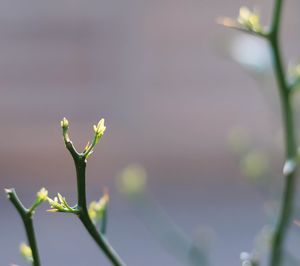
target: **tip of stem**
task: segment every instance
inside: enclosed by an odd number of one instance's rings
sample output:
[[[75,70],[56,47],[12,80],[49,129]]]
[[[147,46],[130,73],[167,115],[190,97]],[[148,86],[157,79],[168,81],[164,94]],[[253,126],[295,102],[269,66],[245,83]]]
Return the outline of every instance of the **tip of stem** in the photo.
[[[4,190],[7,195],[8,196],[13,193],[13,189],[11,188],[5,188]]]

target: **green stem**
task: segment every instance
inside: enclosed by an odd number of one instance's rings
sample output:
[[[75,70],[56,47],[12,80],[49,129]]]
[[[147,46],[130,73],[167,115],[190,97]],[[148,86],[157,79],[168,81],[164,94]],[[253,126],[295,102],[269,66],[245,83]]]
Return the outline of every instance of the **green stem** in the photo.
[[[87,213],[86,194],[86,179],[85,175],[86,169],[86,162],[84,158],[79,155],[76,160],[74,160],[75,165],[76,169],[77,181],[77,187],[78,203],[78,207],[82,209],[85,213]]]
[[[22,204],[17,195],[15,190],[14,189],[10,189],[6,191],[9,199],[15,207],[22,219],[25,229],[29,245],[32,251],[33,262],[32,265],[35,266],[40,266],[40,261],[39,257],[37,244],[35,236],[34,225],[33,227],[32,211],[28,209]]]
[[[283,0],[275,0],[273,11],[271,26],[271,31],[277,35],[278,35],[280,26],[281,25],[282,9],[283,4]]]
[[[281,210],[279,215],[279,219],[277,225],[275,229],[271,253],[270,266],[279,266],[282,262],[284,241],[286,237],[287,232],[290,222],[293,210],[293,206],[295,191],[296,173],[296,169],[295,169],[285,177],[285,185],[282,197]],[[286,153],[286,160],[290,159],[295,160],[296,156],[296,152],[294,147],[296,147],[294,135],[293,130],[294,129],[292,117],[292,113],[291,106],[289,101],[283,99],[282,102],[283,108],[283,112],[285,127]]]
[[[87,213],[81,212],[83,213],[80,213],[79,217],[84,226],[91,236],[106,255],[114,266],[123,266],[125,265],[111,246],[103,235],[97,231],[96,227],[90,219]]]
[[[88,214],[86,202],[86,190],[85,181],[86,177],[85,176],[86,162],[85,157],[79,155],[79,156],[75,161],[76,170],[77,176],[77,185],[78,199],[79,217],[81,221],[91,236],[106,255],[112,263],[113,265],[118,266],[125,265],[101,233],[98,232],[95,226],[91,220]]]
[[[267,36],[270,45],[273,58],[273,62],[274,70],[277,81],[280,96],[282,113],[282,118],[284,131],[285,149],[285,157],[286,161],[291,160],[295,163],[297,155],[294,120],[291,100],[290,95],[290,89],[287,83],[285,75],[283,62],[280,49],[279,39],[279,35],[282,13],[283,0],[276,0],[275,3],[273,13],[273,18],[270,32]],[[285,176],[285,184],[282,199],[281,209],[277,225],[275,229],[270,258],[270,266],[277,266],[282,265],[284,243],[290,222],[293,210],[293,205],[295,193],[295,189],[296,167]]]
[[[82,153],[78,153],[74,147],[71,141],[65,138],[65,143],[67,148],[70,152],[73,158],[76,170],[77,182],[77,189],[78,201],[77,206],[79,211],[78,216],[84,226],[91,236],[114,266],[125,266],[125,264],[120,258],[102,234],[98,232],[95,226],[91,220],[89,216],[86,201],[86,156]]]
[[[24,225],[25,227],[28,240],[30,246],[32,251],[33,261],[33,266],[40,266],[40,262],[39,257],[38,250],[36,242],[34,229],[33,222],[31,214],[26,220],[23,220]]]
[[[100,232],[104,235],[106,234],[107,228],[108,213],[107,206],[106,206],[103,213],[103,216],[100,227]]]

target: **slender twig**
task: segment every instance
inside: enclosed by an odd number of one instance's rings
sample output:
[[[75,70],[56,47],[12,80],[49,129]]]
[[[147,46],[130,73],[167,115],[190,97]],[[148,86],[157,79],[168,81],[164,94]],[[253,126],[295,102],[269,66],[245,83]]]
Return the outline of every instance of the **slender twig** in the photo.
[[[273,68],[277,83],[281,107],[285,149],[285,162],[284,171],[285,183],[282,197],[280,214],[274,232],[270,256],[269,266],[278,266],[282,265],[282,260],[284,251],[283,248],[288,229],[292,215],[295,194],[295,190],[297,163],[297,144],[295,134],[295,129],[292,105],[292,86],[288,82],[282,57],[282,53],[280,47],[280,30],[284,0],[275,0],[274,4],[271,25],[269,30],[265,31],[260,24],[258,15],[248,10],[241,12],[237,23],[229,19],[223,19],[221,25],[237,28],[243,27],[245,23],[251,27],[246,31],[248,32],[263,37],[269,43],[273,61]],[[261,29],[258,35],[254,26],[257,28]]]
[[[102,250],[113,265],[118,266],[125,266],[125,264],[111,246],[104,235],[98,231],[89,216],[86,201],[86,168],[87,158],[92,151],[92,149],[96,144],[101,136],[97,135],[97,131],[94,139],[99,138],[93,141],[92,145],[87,145],[87,149],[81,153],[77,152],[69,137],[67,133],[68,128],[68,124],[62,125],[65,144],[71,155],[74,161],[76,171],[77,179],[77,208],[78,212],[76,213],[82,223],[90,235],[98,245],[101,250]]]
[[[35,266],[40,266],[40,261],[39,257],[38,250],[33,223],[33,213],[35,208],[33,208],[27,209],[22,203],[18,197],[16,192],[13,188],[11,189],[6,189],[7,196],[14,206],[22,219],[25,229],[29,245],[31,249],[32,253],[32,260],[33,258],[32,265]]]
[[[297,145],[295,135],[295,128],[293,116],[292,104],[290,94],[290,89],[286,77],[280,47],[279,37],[281,21],[282,16],[283,0],[275,0],[275,1],[271,26],[267,39],[270,45],[272,53],[274,70],[277,81],[280,96],[282,113],[282,118],[284,131],[285,147],[285,153],[286,163],[292,162],[292,168],[285,173],[285,185],[282,197],[281,209],[277,225],[276,224],[270,257],[270,266],[277,266],[282,265],[284,240],[285,240],[287,232],[290,222],[293,210],[293,205],[295,192],[296,170]]]

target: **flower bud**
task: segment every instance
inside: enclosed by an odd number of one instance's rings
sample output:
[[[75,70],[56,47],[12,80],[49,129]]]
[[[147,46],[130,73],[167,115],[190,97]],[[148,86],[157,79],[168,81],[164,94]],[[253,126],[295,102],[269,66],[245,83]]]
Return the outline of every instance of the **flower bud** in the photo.
[[[21,255],[29,262],[32,262],[33,261],[32,252],[31,248],[26,244],[25,243],[21,243],[20,248],[19,247]]]
[[[69,125],[69,124],[68,120],[64,117],[62,121],[61,119],[61,127],[64,129],[68,129]]]
[[[98,124],[93,126],[95,134],[98,136],[102,136],[104,133],[106,129],[106,126],[104,125],[105,123],[105,119],[102,118],[98,123]]]
[[[44,201],[46,200],[48,195],[48,192],[44,187],[40,189],[41,190],[37,192],[37,199],[40,201]]]
[[[249,8],[245,7],[241,7],[239,13],[239,15],[237,19],[238,23],[250,30],[257,32],[261,31],[260,17],[257,11],[251,11]]]
[[[89,205],[88,212],[91,219],[94,223],[95,224],[99,223],[99,222],[103,217],[108,206],[109,198],[109,194],[107,190],[105,188],[103,196],[98,200],[100,201],[92,201]]]

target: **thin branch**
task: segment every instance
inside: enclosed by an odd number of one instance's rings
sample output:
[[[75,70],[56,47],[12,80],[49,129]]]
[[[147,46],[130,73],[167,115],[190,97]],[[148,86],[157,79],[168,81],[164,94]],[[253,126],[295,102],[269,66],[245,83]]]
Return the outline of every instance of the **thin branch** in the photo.
[[[64,140],[66,147],[69,151],[73,159],[75,165],[77,180],[77,215],[84,226],[91,236],[95,241],[110,261],[114,266],[124,266],[126,265],[117,254],[101,232],[98,231],[89,216],[86,201],[86,169],[87,157],[91,152],[93,147],[97,144],[99,140],[102,136],[105,130],[104,119],[101,119],[97,126],[94,126],[95,136],[92,145],[88,146],[87,152],[79,153],[77,152],[70,139],[68,133],[69,122],[65,117],[61,122],[63,133]]]
[[[85,177],[86,161],[84,157],[78,157],[76,161],[74,159],[77,176],[78,200],[78,206],[79,212],[78,216],[86,229],[99,246],[109,259],[113,265],[118,266],[125,266],[125,263],[121,260],[117,254],[110,245],[102,234],[98,232],[95,226],[91,220],[88,213],[86,202],[86,192]]]
[[[282,196],[281,209],[275,230],[272,245],[270,257],[270,266],[278,266],[282,265],[282,260],[284,251],[283,248],[288,229],[291,219],[293,208],[295,194],[295,190],[297,163],[297,143],[295,135],[295,129],[292,105],[291,96],[292,98],[292,88],[287,79],[281,51],[279,37],[282,18],[283,0],[275,0],[270,29],[267,33],[264,31],[259,35],[268,41],[273,59],[273,68],[277,83],[281,105],[283,130],[284,132],[285,154],[285,162],[284,173],[285,181],[283,194]],[[223,25],[235,28],[237,24],[229,19],[222,23]],[[239,14],[244,19],[249,19],[248,17],[244,18],[242,13]],[[259,22],[259,17],[255,19]]]
[[[291,218],[293,210],[293,206],[295,194],[296,163],[297,149],[295,134],[295,129],[291,99],[289,86],[287,82],[283,61],[280,48],[279,36],[282,16],[283,0],[275,0],[272,20],[270,32],[267,38],[270,44],[273,60],[274,71],[277,81],[280,96],[282,113],[282,117],[284,132],[286,160],[286,163],[292,161],[294,166],[291,170],[285,173],[285,185],[282,198],[281,209],[277,225],[275,229],[270,257],[270,266],[277,266],[282,265],[283,255],[284,251],[283,248]]]
[[[31,209],[27,209],[22,203],[18,197],[16,192],[14,188],[10,189],[5,190],[7,194],[8,198],[12,203],[18,212],[22,219],[25,229],[29,245],[31,249],[32,253],[33,262],[32,263],[33,266],[40,266],[40,261],[39,257],[38,250],[33,223],[32,217],[34,209],[30,208]]]

